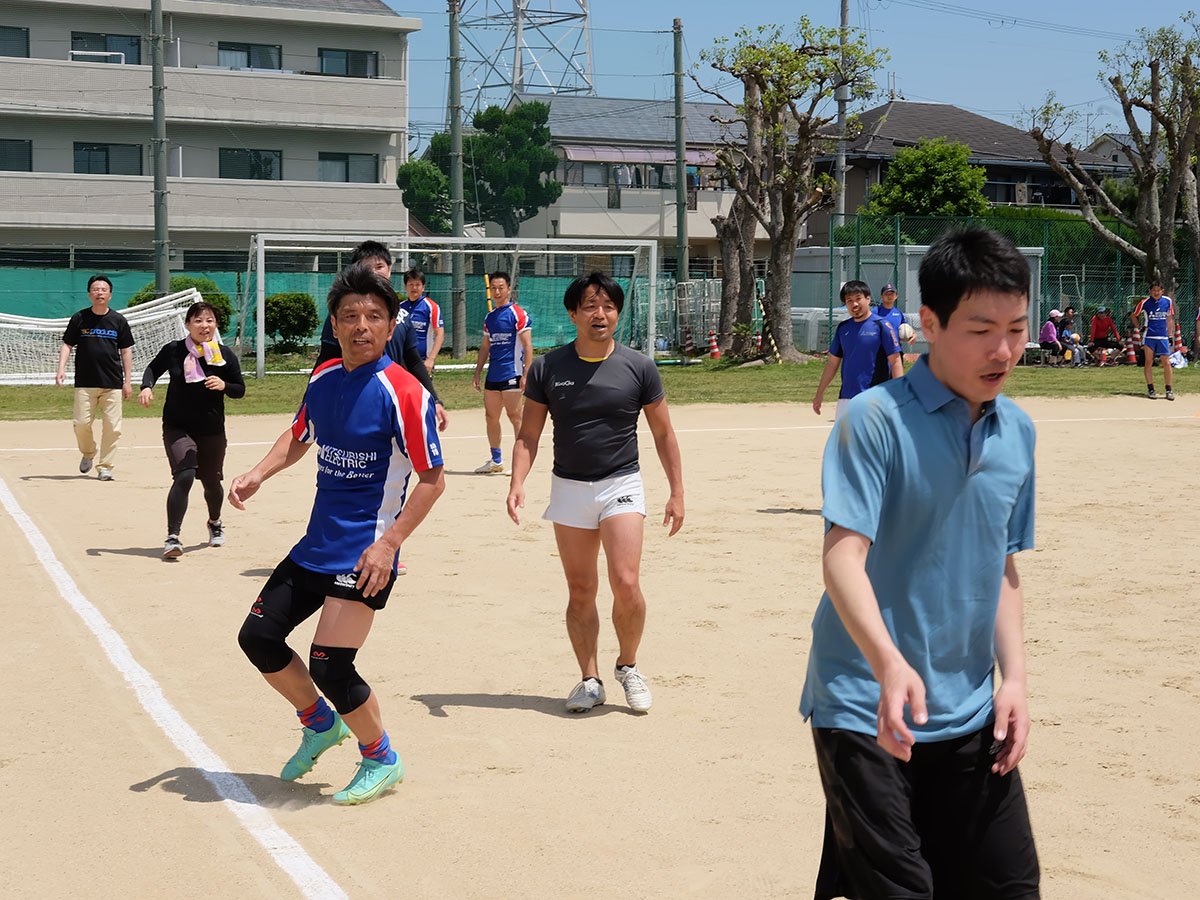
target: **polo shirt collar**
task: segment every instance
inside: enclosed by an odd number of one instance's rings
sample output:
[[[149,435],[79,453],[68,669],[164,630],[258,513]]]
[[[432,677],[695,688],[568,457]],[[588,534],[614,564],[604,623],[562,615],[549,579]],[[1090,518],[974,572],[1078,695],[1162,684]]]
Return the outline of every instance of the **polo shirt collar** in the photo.
[[[905,376],[915,396],[927,413],[931,413],[956,400],[966,404],[965,400],[946,387],[934,374],[928,364],[928,354],[922,354],[917,361]],[[995,413],[995,401],[988,401],[981,405],[980,419]]]

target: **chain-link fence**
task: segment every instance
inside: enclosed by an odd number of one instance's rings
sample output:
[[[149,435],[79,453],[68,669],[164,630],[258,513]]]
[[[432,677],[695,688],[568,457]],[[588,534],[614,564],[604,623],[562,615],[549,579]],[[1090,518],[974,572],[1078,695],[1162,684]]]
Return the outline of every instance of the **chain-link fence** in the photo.
[[[868,282],[876,299],[885,282],[899,287],[902,310],[915,314],[921,302],[915,273],[925,249],[948,229],[980,224],[1000,232],[1025,251],[1034,272],[1033,297],[1037,320],[1030,325],[1034,337],[1051,309],[1073,307],[1080,332],[1084,332],[1100,305],[1108,308],[1122,333],[1130,326],[1130,315],[1137,302],[1147,295],[1148,287],[1140,267],[1126,254],[1107,244],[1079,217],[1052,218],[992,216],[978,218],[956,217],[878,216],[860,215],[833,216],[831,247],[800,248],[793,277],[793,307],[839,307],[838,292],[841,282],[854,278]],[[1181,237],[1176,255],[1181,262],[1174,299],[1185,342],[1191,342],[1197,309],[1197,279]],[[1112,227],[1122,238],[1137,246],[1138,237],[1117,222]]]

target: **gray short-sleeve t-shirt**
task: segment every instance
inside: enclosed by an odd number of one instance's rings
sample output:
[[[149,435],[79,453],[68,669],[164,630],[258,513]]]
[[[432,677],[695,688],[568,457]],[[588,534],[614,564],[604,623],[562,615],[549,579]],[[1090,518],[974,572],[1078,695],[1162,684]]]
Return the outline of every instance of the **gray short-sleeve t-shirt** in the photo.
[[[601,362],[589,362],[580,358],[572,342],[535,359],[526,380],[525,396],[548,407],[553,423],[554,473],[560,477],[580,481],[594,481],[638,471],[637,422],[642,408],[660,399],[664,393],[659,373],[653,361],[620,344],[616,344],[612,353]]]

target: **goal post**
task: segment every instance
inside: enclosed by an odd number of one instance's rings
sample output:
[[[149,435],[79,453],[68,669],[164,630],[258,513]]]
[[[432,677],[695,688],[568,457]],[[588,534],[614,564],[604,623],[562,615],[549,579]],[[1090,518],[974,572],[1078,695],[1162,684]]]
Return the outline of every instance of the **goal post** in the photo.
[[[451,277],[453,258],[463,258],[466,284],[463,310],[467,347],[478,346],[487,309],[485,274],[497,270],[510,272],[515,299],[531,315],[535,347],[557,346],[575,335],[562,302],[564,289],[574,277],[598,270],[613,277],[626,292],[626,302],[617,338],[630,346],[652,355],[668,324],[657,280],[657,243],[653,241],[427,237],[423,236],[292,233],[262,233],[252,236],[246,277],[238,303],[238,341],[246,345],[253,336],[258,377],[265,376],[265,298],[279,291],[302,291],[313,296],[324,320],[324,299],[335,274],[347,263],[354,248],[366,239],[386,244],[393,257],[393,282],[402,297],[405,291],[400,281],[403,272],[414,267],[425,272],[427,293],[442,309],[448,339],[453,332],[454,307]]]

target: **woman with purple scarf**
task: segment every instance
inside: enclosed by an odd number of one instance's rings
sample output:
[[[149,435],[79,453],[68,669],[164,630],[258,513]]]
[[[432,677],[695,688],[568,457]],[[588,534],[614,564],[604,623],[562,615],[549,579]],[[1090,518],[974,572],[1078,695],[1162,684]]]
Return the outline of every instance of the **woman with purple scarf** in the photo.
[[[173,480],[167,499],[168,534],[164,546],[163,557],[173,559],[182,555],[181,529],[192,485],[197,478],[201,481],[208,510],[208,545],[214,547],[223,545],[225,539],[221,516],[224,493],[222,484],[226,439],[224,425],[224,397],[241,398],[245,393],[245,386],[237,358],[228,346],[219,343],[216,309],[202,300],[191,305],[184,316],[187,337],[164,345],[143,373],[138,403],[147,409],[153,400],[152,387],[164,372],[169,372],[170,378],[162,415],[163,441]]]

